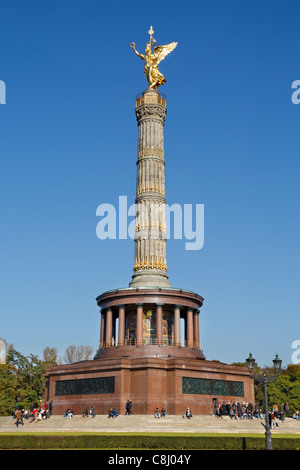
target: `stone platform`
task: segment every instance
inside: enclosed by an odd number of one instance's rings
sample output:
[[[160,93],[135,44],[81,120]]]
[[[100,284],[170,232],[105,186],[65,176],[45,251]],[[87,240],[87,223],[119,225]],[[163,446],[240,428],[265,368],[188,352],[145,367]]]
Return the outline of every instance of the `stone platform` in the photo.
[[[255,419],[243,419],[231,420],[227,415],[220,419],[210,416],[195,415],[192,419],[183,418],[177,415],[167,415],[166,417],[157,419],[153,416],[137,415],[131,415],[129,416],[121,415],[116,418],[109,418],[105,415],[98,415],[94,418],[89,417],[83,418],[82,416],[76,415],[69,419],[57,415],[45,420],[41,420],[36,423],[29,420],[24,420],[24,426],[21,425],[17,428],[15,424],[15,419],[11,417],[0,417],[0,432],[46,432],[74,432],[133,433],[246,433],[255,433],[264,434],[265,430],[262,424],[265,420]],[[296,420],[292,418],[286,418],[283,423],[279,421],[279,427],[272,430],[272,434],[300,434],[300,420]]]

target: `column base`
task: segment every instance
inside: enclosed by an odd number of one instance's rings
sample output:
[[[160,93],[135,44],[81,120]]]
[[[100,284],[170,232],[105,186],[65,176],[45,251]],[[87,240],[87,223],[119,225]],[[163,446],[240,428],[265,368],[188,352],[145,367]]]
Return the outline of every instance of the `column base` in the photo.
[[[145,270],[135,272],[132,277],[132,281],[130,282],[129,287],[171,287],[171,283],[169,282],[167,274],[163,273],[159,270],[147,270],[145,273]]]

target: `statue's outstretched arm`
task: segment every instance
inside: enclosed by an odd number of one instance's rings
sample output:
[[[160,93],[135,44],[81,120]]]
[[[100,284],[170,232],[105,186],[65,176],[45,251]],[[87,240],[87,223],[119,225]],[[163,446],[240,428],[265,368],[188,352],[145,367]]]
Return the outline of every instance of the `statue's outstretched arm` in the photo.
[[[135,54],[143,60],[144,59],[144,55],[140,54],[135,48],[135,44],[133,41],[131,44],[130,42],[130,47],[134,50]]]

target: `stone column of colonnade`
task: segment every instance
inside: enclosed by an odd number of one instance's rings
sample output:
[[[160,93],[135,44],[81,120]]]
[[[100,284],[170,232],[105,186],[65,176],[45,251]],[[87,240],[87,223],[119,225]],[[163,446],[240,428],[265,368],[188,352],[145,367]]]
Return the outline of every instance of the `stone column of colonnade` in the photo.
[[[181,346],[181,310],[186,318],[186,326],[184,334],[184,346],[200,349],[199,328],[199,311],[191,308],[184,309],[182,310],[181,306],[176,305],[173,307],[174,315],[174,346]],[[115,338],[113,338],[113,312],[111,308],[101,310],[100,348],[115,346]],[[126,309],[125,305],[116,306],[116,312],[119,321],[118,328],[118,346],[124,346],[126,343],[125,339]],[[137,304],[136,307],[137,316],[136,331],[136,345],[141,346],[143,343],[143,304]],[[162,330],[162,324],[163,304],[157,304],[156,309],[156,345],[163,345]]]
[[[166,260],[166,230],[165,201],[164,139],[163,128],[166,115],[166,102],[155,89],[147,89],[140,98],[136,99],[136,116],[138,124],[138,145],[137,168],[136,207],[135,248],[133,274],[130,287],[171,287],[166,273],[167,269]]]

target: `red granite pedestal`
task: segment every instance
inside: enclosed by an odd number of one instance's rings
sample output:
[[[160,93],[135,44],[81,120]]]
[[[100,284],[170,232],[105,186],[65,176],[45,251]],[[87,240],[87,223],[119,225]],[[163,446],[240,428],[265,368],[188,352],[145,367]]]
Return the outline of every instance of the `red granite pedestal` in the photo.
[[[207,361],[200,347],[199,328],[199,309],[202,305],[204,299],[197,294],[186,290],[169,288],[151,289],[127,289],[112,290],[96,298],[102,315],[99,349],[94,359],[71,364],[51,367],[46,371],[46,401],[53,400],[53,414],[63,414],[67,408],[72,408],[77,415],[94,405],[97,414],[106,414],[110,408],[116,408],[119,413],[125,413],[125,404],[128,399],[132,400],[133,406],[132,411],[136,414],[153,414],[156,408],[164,407],[168,414],[183,414],[188,406],[196,414],[209,414],[213,407],[213,401],[254,402],[254,383],[247,368],[243,367],[228,365],[218,361]],[[184,331],[180,328],[184,320]]]

